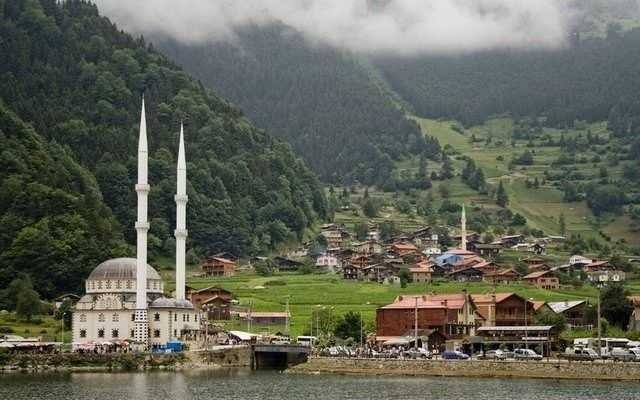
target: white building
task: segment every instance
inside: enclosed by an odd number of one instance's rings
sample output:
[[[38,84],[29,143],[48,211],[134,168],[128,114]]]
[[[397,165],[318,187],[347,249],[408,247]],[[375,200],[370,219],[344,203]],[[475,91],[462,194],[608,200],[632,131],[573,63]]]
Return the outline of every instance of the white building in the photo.
[[[316,267],[327,268],[336,268],[340,266],[340,261],[337,256],[328,254],[322,254],[317,257],[316,262]]]
[[[147,181],[148,173],[148,152],[144,99],[142,105],[138,153],[138,181],[135,187],[138,198],[138,216],[135,226],[137,233],[137,258],[119,258],[105,261],[96,267],[87,278],[85,285],[86,294],[75,304],[72,321],[73,342],[78,345],[97,343],[126,341],[144,349],[154,345],[162,345],[173,339],[189,340],[196,338],[200,325],[199,316],[192,304],[185,297],[185,240],[187,236],[186,223],[186,168],[183,131],[181,128],[177,172],[176,217],[176,298],[165,297],[163,281],[157,271],[147,263],[147,234],[149,227],[147,219],[147,198],[150,188]]]

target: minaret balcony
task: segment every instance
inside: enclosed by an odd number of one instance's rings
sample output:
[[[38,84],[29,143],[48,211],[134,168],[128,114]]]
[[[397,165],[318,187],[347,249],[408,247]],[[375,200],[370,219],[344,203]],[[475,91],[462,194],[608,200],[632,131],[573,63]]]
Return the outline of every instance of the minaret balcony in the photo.
[[[135,225],[135,229],[138,230],[149,230],[150,228],[150,224],[147,222],[136,222]]]
[[[135,187],[136,192],[141,193],[149,193],[150,191],[150,185],[148,184],[136,184]]]
[[[188,196],[186,195],[180,195],[176,194],[174,197],[176,203],[187,203],[188,201]]]
[[[183,239],[187,237],[188,235],[188,231],[185,229],[177,229],[174,231],[174,235],[176,239]]]

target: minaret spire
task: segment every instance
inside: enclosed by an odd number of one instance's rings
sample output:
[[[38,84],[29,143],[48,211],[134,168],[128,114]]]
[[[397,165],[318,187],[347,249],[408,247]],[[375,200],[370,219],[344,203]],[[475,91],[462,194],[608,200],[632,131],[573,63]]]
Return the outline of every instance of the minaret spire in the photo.
[[[138,179],[135,188],[137,195],[138,206],[137,213],[137,220],[135,226],[137,233],[136,283],[136,306],[134,322],[135,327],[134,332],[134,337],[135,341],[146,346],[148,342],[147,289],[147,235],[149,228],[149,224],[147,219],[148,211],[148,196],[150,189],[148,182],[148,152],[147,133],[144,98],[142,98],[142,105],[138,147]]]
[[[467,249],[467,242],[466,221],[466,217],[465,206],[463,202],[462,206],[461,219],[461,249],[466,251]]]
[[[185,252],[186,254],[185,244],[188,233],[186,229],[186,205],[188,198],[186,191],[186,168],[183,124],[181,124],[177,169],[177,192],[175,197],[176,207],[176,229],[174,233],[176,241],[176,300],[185,300]]]

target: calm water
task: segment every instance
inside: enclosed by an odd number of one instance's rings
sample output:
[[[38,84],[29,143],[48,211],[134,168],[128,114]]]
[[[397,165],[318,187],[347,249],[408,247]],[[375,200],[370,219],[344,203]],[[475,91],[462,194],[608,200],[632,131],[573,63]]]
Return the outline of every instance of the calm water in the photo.
[[[95,373],[53,374],[41,375],[13,374],[0,375],[0,399],[19,400],[25,399],[68,400],[82,399],[181,400],[199,399],[206,400],[229,399],[302,399],[306,400],[357,399],[403,400],[418,399],[492,400],[498,399],[538,400],[599,399],[640,399],[640,383],[608,383],[569,381],[527,380],[464,379],[456,378],[395,378],[332,376],[293,376],[276,372],[220,371],[192,371],[173,373],[158,372],[148,373],[123,373],[117,374]]]

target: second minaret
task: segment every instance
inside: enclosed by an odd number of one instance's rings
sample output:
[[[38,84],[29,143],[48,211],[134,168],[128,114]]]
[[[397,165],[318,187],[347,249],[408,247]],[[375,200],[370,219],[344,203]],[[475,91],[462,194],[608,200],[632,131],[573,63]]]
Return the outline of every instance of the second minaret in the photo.
[[[182,124],[181,126],[177,168],[177,192],[175,197],[176,207],[176,229],[174,233],[176,241],[176,300],[185,300],[185,268],[186,240],[188,233],[186,227],[186,205],[188,198],[186,191],[186,167],[184,137],[184,130]]]

